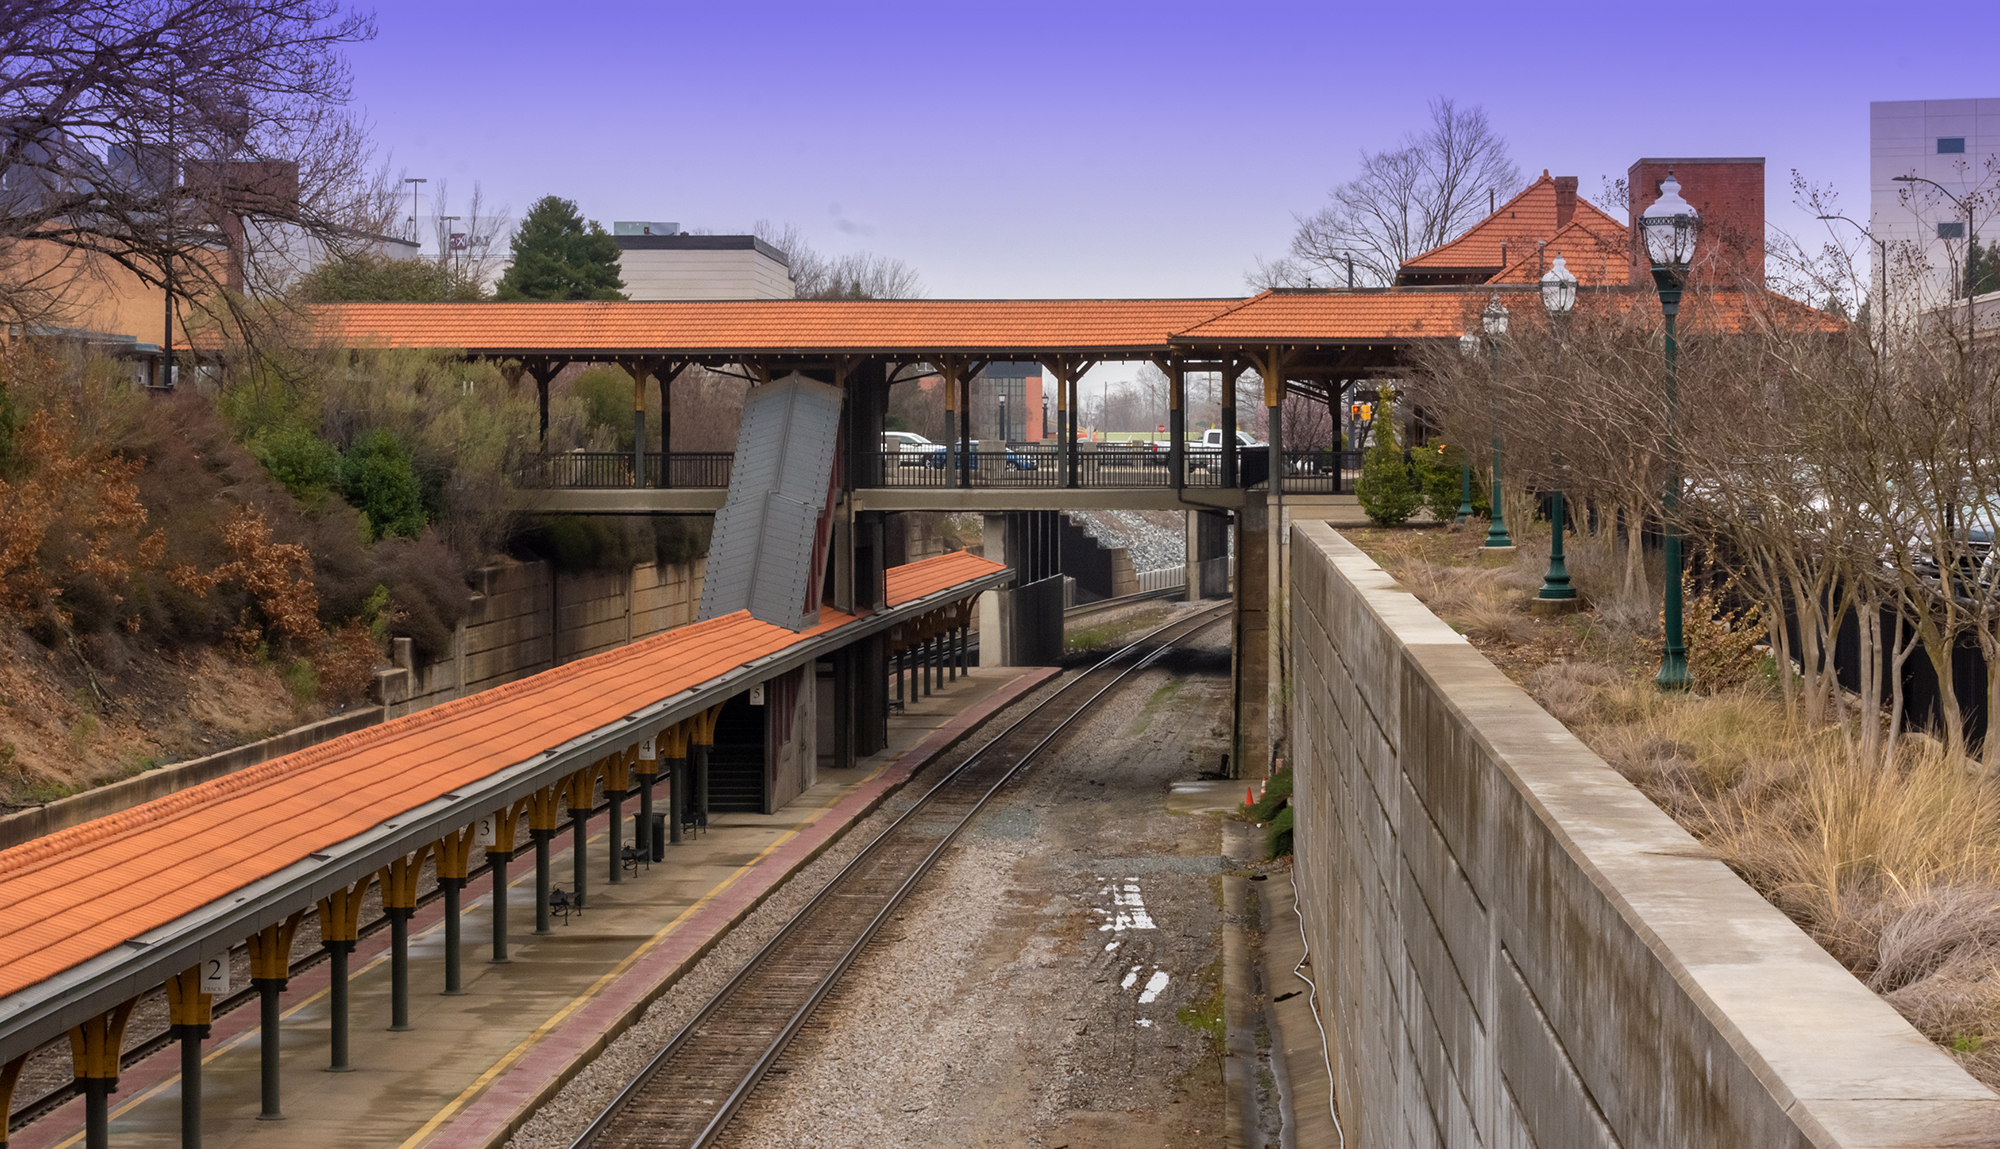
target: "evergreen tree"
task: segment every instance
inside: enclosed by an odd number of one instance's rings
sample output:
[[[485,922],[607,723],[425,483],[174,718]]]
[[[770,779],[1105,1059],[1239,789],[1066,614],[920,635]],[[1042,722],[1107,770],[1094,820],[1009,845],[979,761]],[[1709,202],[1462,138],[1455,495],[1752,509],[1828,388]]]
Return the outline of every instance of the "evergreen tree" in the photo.
[[[1966,295],[1978,295],[2000,291],[2000,244],[1982,246],[1975,234],[1969,243],[1966,262],[1964,289]]]
[[[552,195],[535,202],[515,234],[511,244],[512,262],[497,284],[495,297],[500,300],[624,300],[618,265],[620,248],[598,222],[582,220],[575,203]]]
[[[1392,416],[1394,397],[1391,389],[1383,388],[1378,401],[1374,440],[1364,459],[1362,474],[1356,488],[1357,497],[1365,513],[1378,525],[1391,526],[1401,524],[1421,505],[1423,496],[1412,475],[1409,463],[1397,442]]]

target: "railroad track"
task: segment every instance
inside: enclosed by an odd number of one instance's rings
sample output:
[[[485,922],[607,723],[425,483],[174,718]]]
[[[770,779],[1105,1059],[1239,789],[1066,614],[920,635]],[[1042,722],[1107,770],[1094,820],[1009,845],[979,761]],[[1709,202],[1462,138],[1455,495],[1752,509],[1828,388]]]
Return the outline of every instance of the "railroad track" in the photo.
[[[697,1149],[713,1142],[872,937],[984,803],[1098,699],[1195,632],[1221,620],[1225,605],[1156,629],[1082,673],[974,753],[870,843],[737,972],[578,1137],[572,1149]]]

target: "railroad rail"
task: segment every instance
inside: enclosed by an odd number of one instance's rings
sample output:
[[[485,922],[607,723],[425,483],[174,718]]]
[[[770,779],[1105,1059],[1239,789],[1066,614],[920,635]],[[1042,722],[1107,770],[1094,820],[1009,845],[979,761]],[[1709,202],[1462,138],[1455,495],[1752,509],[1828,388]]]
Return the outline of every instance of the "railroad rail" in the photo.
[[[1154,629],[1075,678],[972,754],[871,842],[733,976],[573,1142],[573,1149],[695,1149],[712,1144],[861,951],[985,802],[1103,696],[1195,632],[1221,620],[1226,604]]]

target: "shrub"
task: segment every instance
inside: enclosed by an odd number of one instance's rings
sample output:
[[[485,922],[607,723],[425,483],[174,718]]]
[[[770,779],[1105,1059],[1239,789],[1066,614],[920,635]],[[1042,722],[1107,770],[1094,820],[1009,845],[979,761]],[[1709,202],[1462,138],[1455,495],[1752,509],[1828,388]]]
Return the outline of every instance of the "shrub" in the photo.
[[[633,386],[631,377],[619,368],[593,367],[580,372],[572,385],[572,393],[583,402],[586,419],[589,427],[606,429],[619,450],[631,451],[633,442]]]
[[[353,619],[322,639],[312,657],[312,666],[316,673],[320,696],[335,706],[353,705],[367,699],[377,665],[381,662],[381,648],[368,623],[360,619]],[[386,591],[381,597],[382,604],[388,602]]]
[[[250,440],[246,445],[265,468],[294,497],[309,506],[324,501],[330,493],[342,485],[342,458],[339,452],[310,430],[295,425],[276,427]]]
[[[1425,506],[1436,521],[1448,524],[1456,519],[1464,489],[1463,469],[1466,461],[1465,452],[1440,440],[1433,440],[1428,444],[1411,452],[1412,463]],[[1475,477],[1470,491],[1474,517],[1490,518],[1490,488]]]
[[[358,438],[341,463],[341,487],[346,500],[366,515],[368,536],[372,540],[390,536],[415,538],[426,525],[422,486],[415,471],[409,450],[394,434],[377,429]]]
[[[1357,499],[1372,521],[1383,526],[1399,525],[1419,507],[1421,497],[1401,448],[1397,444],[1392,420],[1383,419],[1365,456],[1362,474],[1356,488]],[[1381,401],[1386,412],[1391,401],[1390,393],[1385,388]]]

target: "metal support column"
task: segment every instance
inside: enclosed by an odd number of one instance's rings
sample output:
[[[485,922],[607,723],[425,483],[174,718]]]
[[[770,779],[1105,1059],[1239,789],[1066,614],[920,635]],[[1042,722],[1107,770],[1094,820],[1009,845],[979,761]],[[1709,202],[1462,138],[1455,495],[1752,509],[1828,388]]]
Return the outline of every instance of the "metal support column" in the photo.
[[[322,942],[330,956],[330,1027],[331,1063],[328,1071],[340,1073],[352,1071],[349,1061],[350,1050],[349,1031],[349,958],[354,945],[352,941],[332,940]]]
[[[668,759],[669,790],[669,843],[678,845],[682,843],[686,808],[687,759],[680,757]]]
[[[409,924],[415,909],[408,907],[385,908],[385,915],[389,917],[392,933],[392,1023],[389,1030],[396,1032],[406,1031],[411,1028],[409,1021]]]
[[[201,1043],[211,1028],[207,1025],[174,1025],[173,1030],[180,1047],[181,1087],[181,1149],[202,1149],[202,1056]]]
[[[536,884],[535,923],[535,935],[544,936],[552,933],[550,913],[550,904],[552,893],[552,841],[556,832],[553,828],[531,828],[530,832],[535,848]]]
[[[491,964],[505,964],[509,962],[507,932],[508,889],[507,868],[511,853],[511,845],[488,849],[487,854],[492,886],[491,933]]]
[[[443,996],[463,996],[462,981],[462,896],[466,878],[440,878],[439,883],[444,895],[445,955],[444,959],[445,985]]]
[[[213,1015],[213,995],[202,992],[204,971],[221,968],[228,960],[226,956],[203,958],[193,967],[168,979],[166,985],[171,1033],[180,1046],[181,1084],[181,1142],[183,1149],[200,1149],[202,1142],[202,1103],[203,1099],[201,1043],[209,1036]],[[4,1113],[0,1111],[0,1121],[4,1121]]]
[[[86,1122],[85,1143],[86,1149],[108,1149],[108,1099],[115,1079],[85,1078],[78,1085],[85,1098],[85,1118]]]
[[[572,906],[579,910],[584,908],[586,900],[587,876],[587,838],[590,807],[586,802],[580,805],[573,803],[570,807],[572,833],[573,885]]]
[[[708,827],[709,803],[709,755],[711,744],[698,744],[691,747],[694,776],[692,790],[694,802],[694,823],[704,830]]]
[[[286,987],[288,978],[253,978],[253,986],[258,990],[260,1009],[260,1034],[261,1106],[258,1119],[264,1121],[284,1120],[281,1109],[281,1008],[280,995]]]
[[[656,852],[652,840],[652,816],[654,812],[654,788],[658,776],[657,771],[641,771],[634,774],[638,782],[639,800],[639,810],[634,826],[634,843],[642,859],[650,860]],[[658,766],[658,759],[650,761],[641,758],[641,765]],[[679,831],[677,823],[672,832],[673,840],[679,841]],[[673,790],[672,771],[669,766],[669,790]]]
[[[607,786],[605,793],[609,807],[608,848],[607,852],[608,866],[608,883],[613,884],[622,883],[623,847],[623,807],[624,789]]]

